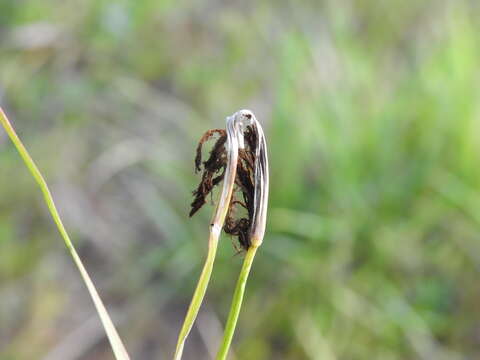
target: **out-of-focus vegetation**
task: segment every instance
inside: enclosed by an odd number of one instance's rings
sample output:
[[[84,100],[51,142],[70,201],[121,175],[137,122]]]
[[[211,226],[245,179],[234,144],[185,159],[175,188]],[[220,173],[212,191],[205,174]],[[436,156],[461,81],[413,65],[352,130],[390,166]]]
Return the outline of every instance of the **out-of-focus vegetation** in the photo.
[[[205,254],[209,208],[191,220],[187,215],[196,178],[193,172],[193,153],[199,136],[208,128],[223,127],[224,117],[241,108],[251,108],[263,123],[269,143],[271,170],[270,214],[266,237],[253,269],[234,344],[235,359],[472,359],[480,356],[480,273],[480,4],[476,1],[346,1],[207,2],[143,0],[133,1],[0,0],[0,102],[47,177],[63,217],[134,359],[169,359]],[[0,130],[0,360],[112,359],[112,355],[92,304],[34,184],[4,132]],[[224,235],[206,302],[186,347],[185,359],[209,359],[218,345],[242,258]]]

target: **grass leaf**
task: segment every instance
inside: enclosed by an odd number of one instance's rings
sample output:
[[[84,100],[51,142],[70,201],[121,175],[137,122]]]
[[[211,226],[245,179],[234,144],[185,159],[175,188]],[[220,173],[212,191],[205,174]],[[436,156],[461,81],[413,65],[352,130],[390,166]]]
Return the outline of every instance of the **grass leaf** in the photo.
[[[38,168],[25,147],[17,135],[2,108],[0,108],[0,122],[5,129],[8,135],[18,151],[27,167],[39,186],[43,194],[46,203],[56,225],[74,262],[77,267],[93,301],[101,320],[117,360],[129,360],[129,356],[97,291],[80,258],[76,251],[64,226],[46,182]]]

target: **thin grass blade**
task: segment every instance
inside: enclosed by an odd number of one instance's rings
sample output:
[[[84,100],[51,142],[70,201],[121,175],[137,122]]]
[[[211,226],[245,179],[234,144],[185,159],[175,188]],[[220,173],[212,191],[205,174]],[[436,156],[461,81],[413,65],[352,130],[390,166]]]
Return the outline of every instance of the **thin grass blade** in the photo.
[[[9,137],[18,151],[27,167],[39,186],[43,194],[46,204],[72,258],[79,271],[93,301],[102,323],[104,327],[115,356],[116,360],[129,360],[129,356],[97,291],[80,258],[77,253],[65,228],[54,202],[53,198],[45,180],[38,168],[25,147],[17,135],[13,127],[7,117],[2,108],[0,108],[0,122],[5,129]]]

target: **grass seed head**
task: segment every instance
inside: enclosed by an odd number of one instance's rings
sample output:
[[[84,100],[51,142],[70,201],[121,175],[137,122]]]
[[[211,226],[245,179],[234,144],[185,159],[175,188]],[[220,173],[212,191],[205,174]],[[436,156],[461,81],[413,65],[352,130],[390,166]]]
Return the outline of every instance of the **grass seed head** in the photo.
[[[201,138],[197,147],[195,162],[195,172],[202,172],[201,181],[193,193],[194,199],[191,205],[190,217],[194,215],[206,202],[206,197],[212,193],[214,187],[220,184],[226,177],[230,183],[225,184],[212,222],[212,227],[220,217],[224,231],[228,234],[237,237],[240,248],[246,250],[253,244],[259,246],[265,230],[265,223],[268,194],[268,164],[265,139],[262,128],[251,111],[247,110],[241,110],[227,118],[227,130],[215,129],[207,131]],[[218,138],[213,145],[207,160],[202,161],[202,148],[205,142],[209,141],[217,133]],[[226,192],[230,188],[234,189],[229,197],[228,203],[222,204],[222,200],[229,196]],[[220,215],[224,214],[224,219]]]

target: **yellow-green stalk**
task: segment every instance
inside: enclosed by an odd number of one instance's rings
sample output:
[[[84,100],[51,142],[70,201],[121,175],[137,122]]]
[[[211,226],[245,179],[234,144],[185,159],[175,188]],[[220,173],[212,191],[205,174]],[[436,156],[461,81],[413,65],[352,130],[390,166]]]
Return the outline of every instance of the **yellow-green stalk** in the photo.
[[[223,339],[215,360],[223,360],[227,359],[229,349],[231,344],[241,308],[248,278],[257,249],[262,244],[265,231],[268,203],[269,183],[268,160],[266,142],[262,127],[251,112],[247,110],[242,110],[249,119],[251,119],[251,124],[257,135],[257,140],[255,158],[255,162],[254,183],[255,187],[254,200],[254,212],[250,232],[250,240],[251,244],[247,251],[239,277],[236,285],[230,310],[224,332]]]
[[[9,137],[13,143],[33,177],[38,184],[43,194],[45,202],[71,256],[80,273],[81,276],[89,292],[106,332],[115,356],[116,360],[129,360],[129,356],[97,291],[80,258],[77,253],[69,236],[65,228],[55,205],[53,198],[45,180],[38,168],[25,147],[17,135],[14,129],[3,110],[0,107],[0,123],[5,129]]]
[[[216,254],[220,233],[221,233],[232,195],[235,182],[239,148],[243,148],[243,137],[244,123],[245,119],[238,112],[226,119],[227,141],[226,147],[227,153],[227,162],[226,166],[223,186],[219,201],[210,223],[210,232],[208,244],[208,251],[206,259],[183,324],[178,337],[176,348],[174,356],[174,360],[180,360],[182,356],[185,342],[192,328],[194,322],[197,316],[207,288],[211,275]]]

